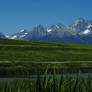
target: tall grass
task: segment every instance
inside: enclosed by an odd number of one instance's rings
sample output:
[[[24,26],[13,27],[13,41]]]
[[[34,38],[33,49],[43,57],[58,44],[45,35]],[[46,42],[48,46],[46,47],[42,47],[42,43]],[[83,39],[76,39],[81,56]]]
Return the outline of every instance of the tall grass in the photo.
[[[38,72],[37,79],[35,80],[30,80],[30,78],[29,78],[26,80],[18,80],[12,81],[0,82],[0,92],[92,92],[92,80],[91,76],[89,76],[85,78],[80,77],[79,73],[76,77],[71,77],[67,76],[65,77],[61,76],[59,79],[56,75],[54,70],[53,75],[52,77],[49,73],[48,77],[47,74],[48,74],[46,69],[45,76],[43,78],[41,77],[39,73]]]

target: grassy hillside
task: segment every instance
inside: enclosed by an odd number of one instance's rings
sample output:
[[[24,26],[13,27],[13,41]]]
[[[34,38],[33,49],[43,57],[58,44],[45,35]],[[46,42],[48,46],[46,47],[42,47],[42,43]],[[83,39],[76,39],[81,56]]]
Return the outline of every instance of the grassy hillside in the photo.
[[[71,61],[73,62],[78,61],[76,62],[81,61],[92,61],[92,47],[91,45],[87,45],[71,44],[62,43],[48,42],[43,42],[27,41],[14,40],[4,39],[0,39],[0,60],[1,64],[3,61],[3,63],[7,61],[7,62],[11,61],[10,62],[14,61],[12,62],[25,62],[23,61],[30,62],[58,62]]]
[[[26,74],[27,72],[34,73],[35,73],[37,69],[37,71],[41,71],[45,69],[47,66],[48,64],[50,69],[55,66],[55,67],[59,69],[58,72],[64,69],[64,71],[70,71],[72,70],[76,72],[77,70],[78,69],[83,68],[83,71],[89,71],[89,68],[92,69],[92,46],[90,45],[71,44],[65,43],[47,42],[42,42],[30,41],[14,40],[4,39],[0,39],[0,74],[3,75],[8,75],[9,73],[13,75],[22,74]],[[65,70],[65,68],[71,68],[70,70],[68,69]],[[84,69],[87,68],[87,70]]]

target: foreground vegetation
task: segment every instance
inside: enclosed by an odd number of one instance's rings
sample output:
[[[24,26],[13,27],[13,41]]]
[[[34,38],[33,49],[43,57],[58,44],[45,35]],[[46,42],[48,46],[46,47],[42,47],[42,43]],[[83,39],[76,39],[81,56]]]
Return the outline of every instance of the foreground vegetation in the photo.
[[[65,77],[61,76],[60,78],[56,77],[55,73],[54,71],[53,76],[46,76],[43,78],[42,79],[38,73],[37,80],[30,80],[30,78],[29,78],[25,80],[18,80],[12,81],[0,82],[0,92],[92,92],[92,77],[88,76],[87,78],[83,78],[79,76],[79,74],[75,77],[71,77],[67,76]]]

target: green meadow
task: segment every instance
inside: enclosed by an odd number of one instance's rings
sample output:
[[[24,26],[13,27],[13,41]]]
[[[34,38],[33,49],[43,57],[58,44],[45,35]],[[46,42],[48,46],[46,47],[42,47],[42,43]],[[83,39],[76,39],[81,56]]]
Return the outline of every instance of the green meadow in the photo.
[[[87,68],[91,68],[92,66],[92,47],[91,45],[73,44],[67,43],[51,42],[27,41],[19,40],[1,39],[0,40],[0,73],[3,74],[8,74],[10,70],[12,73],[17,72],[14,74],[18,74],[20,72],[22,73],[24,71],[26,73],[30,71],[31,73],[37,71],[35,70],[40,70],[44,71],[48,65],[50,68],[51,71],[51,68],[56,67],[58,69],[65,69],[70,68],[71,70],[74,69]]]

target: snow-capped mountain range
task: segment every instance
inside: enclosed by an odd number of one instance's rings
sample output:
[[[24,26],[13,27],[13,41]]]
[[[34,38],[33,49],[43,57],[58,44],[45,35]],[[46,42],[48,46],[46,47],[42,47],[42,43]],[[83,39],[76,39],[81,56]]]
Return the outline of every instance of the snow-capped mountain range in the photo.
[[[14,39],[21,39],[27,35],[28,33],[25,29],[21,29],[23,30],[20,30],[20,32],[12,35],[7,38]]]
[[[50,41],[59,42],[74,43],[88,44],[92,44],[92,21],[89,21],[82,18],[79,18],[79,19],[74,22],[74,23],[69,26],[67,26],[60,24],[54,24],[50,27],[48,28],[46,28],[41,25],[39,25],[34,28],[30,31],[29,32],[24,29],[20,30],[20,32],[9,36],[7,35],[3,35],[5,34],[0,33],[0,38],[5,38],[14,39],[27,40],[42,41]]]

